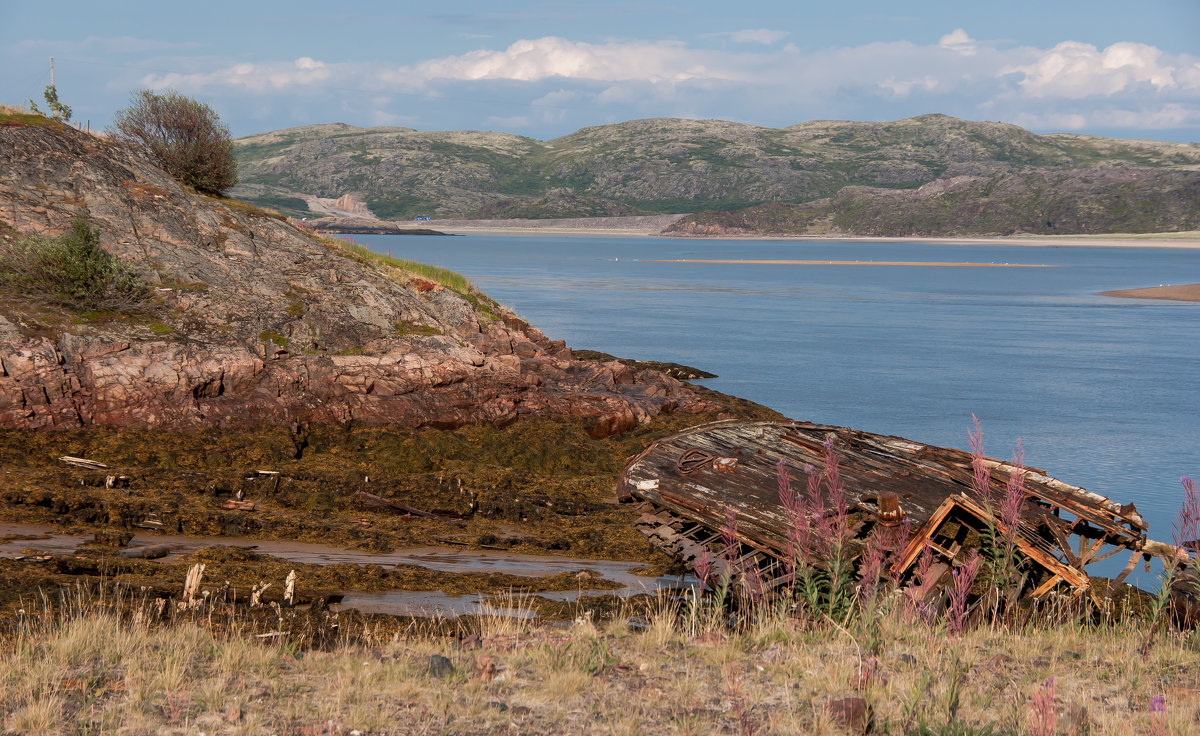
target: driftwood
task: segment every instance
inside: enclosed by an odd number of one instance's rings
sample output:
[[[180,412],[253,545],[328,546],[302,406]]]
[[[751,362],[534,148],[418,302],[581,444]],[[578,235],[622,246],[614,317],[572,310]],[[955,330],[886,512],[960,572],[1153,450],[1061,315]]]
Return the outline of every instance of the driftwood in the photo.
[[[230,499],[222,502],[220,506],[223,509],[228,510],[255,511],[255,502],[251,501],[235,500]]]
[[[448,518],[461,518],[453,516],[436,514],[399,503],[395,501],[362,491],[356,491],[355,496],[361,499],[365,506],[373,508],[384,508],[402,512],[406,514],[426,518],[444,520]]]
[[[651,542],[690,565],[701,556],[714,575],[739,574],[753,565],[765,591],[784,587],[794,552],[788,536],[791,523],[780,497],[780,469],[803,487],[807,468],[819,473],[828,461],[827,446],[836,454],[848,509],[847,522],[851,554],[862,554],[873,529],[903,529],[908,536],[894,558],[892,573],[902,580],[913,580],[916,560],[930,550],[944,586],[971,548],[980,546],[989,529],[1003,534],[1007,529],[998,516],[999,502],[985,501],[972,492],[972,456],[966,452],[833,426],[783,421],[744,422],[726,421],[695,427],[658,441],[628,462],[616,487],[620,500],[641,502],[643,512],[636,524]],[[1019,594],[1040,598],[1057,589],[1075,597],[1090,589],[1087,567],[1124,551],[1131,556],[1122,579],[1140,558],[1160,557],[1169,570],[1188,562],[1184,549],[1147,538],[1147,524],[1132,504],[1125,505],[1053,478],[1040,470],[987,459],[990,474],[989,500],[1001,499],[1010,474],[1024,472],[1024,502],[1013,539],[1027,573]],[[736,521],[735,551],[727,550],[721,534],[732,532],[730,518]],[[728,556],[734,559],[733,569],[726,569]],[[829,514],[829,508],[808,511]]]
[[[199,596],[199,589],[205,568],[205,564],[196,564],[191,567],[186,576],[183,590],[179,606],[181,610],[186,609],[193,609],[201,607],[204,603],[203,599]]]
[[[284,604],[290,607],[295,605],[295,586],[297,578],[295,570],[291,570],[285,580],[285,586],[283,596],[283,600]]]
[[[125,558],[144,559],[158,559],[164,557],[171,553],[168,545],[151,545],[153,546],[134,547],[123,549],[119,551],[118,555]]]
[[[62,456],[58,459],[64,463],[77,467],[93,470],[107,469],[109,466],[100,462],[72,456]]]
[[[143,519],[135,524],[136,527],[151,530],[163,530],[165,526],[164,522],[160,519],[156,513],[151,512]]]

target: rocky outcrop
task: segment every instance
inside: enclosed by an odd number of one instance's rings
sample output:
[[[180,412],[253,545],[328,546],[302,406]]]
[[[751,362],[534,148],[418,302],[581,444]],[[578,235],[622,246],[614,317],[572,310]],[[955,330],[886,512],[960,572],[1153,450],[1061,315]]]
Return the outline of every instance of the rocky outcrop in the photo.
[[[205,198],[184,191],[162,171],[111,142],[63,127],[0,124],[0,221],[20,233],[55,236],[67,229],[75,215],[88,215],[106,250],[132,264],[157,291],[149,314],[99,317],[60,312],[5,293],[0,301],[0,426],[45,429],[98,425],[155,428],[344,422],[446,427],[482,422],[505,424],[524,416],[585,417],[595,436],[625,431],[663,412],[710,410],[717,407],[658,371],[633,369],[621,361],[578,361],[561,341],[554,341],[475,291],[449,289],[234,201]]]
[[[369,208],[352,194],[344,194],[333,202],[334,207],[341,211],[349,214],[353,216],[371,216]]]

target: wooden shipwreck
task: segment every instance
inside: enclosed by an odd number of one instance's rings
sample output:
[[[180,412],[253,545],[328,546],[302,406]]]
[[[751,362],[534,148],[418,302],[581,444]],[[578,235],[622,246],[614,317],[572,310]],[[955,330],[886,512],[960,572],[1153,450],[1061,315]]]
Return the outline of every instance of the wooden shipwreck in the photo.
[[[980,548],[986,535],[1007,532],[998,510],[1010,475],[1021,471],[1024,480],[1016,532],[1010,538],[1021,561],[1022,577],[1006,595],[1042,597],[1054,593],[1076,598],[1090,590],[1090,566],[1124,552],[1129,561],[1114,580],[1123,582],[1141,558],[1160,557],[1169,568],[1187,562],[1185,550],[1147,538],[1147,524],[1132,504],[1125,505],[1053,478],[1040,471],[990,459],[982,460],[990,472],[988,495],[974,491],[971,453],[839,427],[792,421],[725,421],[695,427],[658,441],[628,462],[617,485],[620,499],[643,505],[638,525],[654,544],[695,568],[696,561],[737,578],[753,570],[756,585],[768,592],[786,585],[796,544],[788,531],[795,521],[782,499],[780,472],[802,485],[810,473],[820,473],[832,461],[844,491],[845,533],[853,555],[861,556],[875,529],[901,529],[890,555],[889,573],[900,582],[911,581],[921,556],[924,582],[931,577],[942,587],[971,548]],[[834,510],[809,508],[810,516]]]

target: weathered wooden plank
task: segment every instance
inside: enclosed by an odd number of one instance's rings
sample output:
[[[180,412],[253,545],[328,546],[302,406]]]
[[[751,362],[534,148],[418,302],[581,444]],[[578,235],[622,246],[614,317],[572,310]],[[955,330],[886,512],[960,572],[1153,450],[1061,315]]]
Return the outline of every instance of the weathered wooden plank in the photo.
[[[959,450],[930,446],[903,439],[814,423],[778,421],[750,422],[726,421],[693,428],[656,442],[627,463],[617,488],[622,500],[643,500],[656,508],[661,527],[664,515],[694,523],[694,527],[667,524],[696,548],[718,544],[720,532],[734,518],[739,544],[775,562],[761,562],[764,571],[781,570],[789,523],[778,492],[778,463],[787,468],[794,488],[804,489],[806,467],[822,473],[826,460],[826,441],[833,443],[853,529],[869,531],[878,516],[880,494],[893,494],[904,516],[921,532],[914,537],[898,558],[895,569],[905,574],[950,513],[969,513],[980,527],[988,525],[1003,533],[1004,525],[970,495],[973,475],[971,454]],[[989,491],[998,506],[1010,474],[1024,471],[1027,506],[1017,524],[1017,541],[1021,554],[1079,591],[1087,587],[1087,577],[1080,567],[1112,555],[1099,553],[1104,544],[1127,549],[1146,549],[1165,558],[1178,559],[1178,549],[1145,539],[1145,523],[1135,509],[1047,476],[1044,471],[987,459],[992,474]],[[1080,553],[1071,550],[1070,536],[1080,536]],[[1060,510],[1074,519],[1056,518]],[[1096,541],[1084,546],[1085,537]]]

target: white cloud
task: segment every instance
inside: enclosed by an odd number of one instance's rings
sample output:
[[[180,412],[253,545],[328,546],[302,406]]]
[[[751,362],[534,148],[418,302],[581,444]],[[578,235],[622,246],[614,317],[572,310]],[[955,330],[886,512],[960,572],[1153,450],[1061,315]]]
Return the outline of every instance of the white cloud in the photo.
[[[481,50],[421,63],[412,70],[423,80],[451,79],[472,80],[501,79],[528,82],[557,77],[586,80],[621,81],[639,80],[643,81],[682,80],[703,77],[734,79],[738,77],[732,69],[724,65],[714,67],[704,63],[716,53],[689,49],[677,41],[645,42],[641,41],[598,44],[571,41],[556,37],[544,37],[539,39],[517,41],[502,51]]]
[[[784,37],[767,29],[733,31],[720,35],[762,47],[704,48],[675,40],[583,42],[553,36],[519,40],[503,48],[486,48],[400,67],[371,62],[325,62],[307,55],[291,61],[224,64],[212,70],[147,76],[142,83],[155,88],[174,87],[188,93],[240,96],[312,96],[354,102],[390,95],[392,102],[374,105],[374,121],[399,112],[452,118],[455,110],[481,110],[459,124],[469,128],[506,122],[529,130],[539,124],[591,124],[605,118],[684,116],[731,118],[773,124],[787,124],[815,118],[892,119],[936,110],[964,117],[1003,119],[1039,129],[1085,130],[1097,126],[1156,129],[1200,125],[1200,58],[1183,54],[1172,55],[1145,44],[1121,42],[1102,49],[1069,40],[1051,48],[1011,47],[975,39],[958,27],[931,44],[921,45],[901,40],[804,52],[792,44],[769,46]],[[406,95],[421,95],[421,104],[415,109]]]
[[[1170,103],[1161,106],[1135,109],[1111,108],[1092,110],[1086,113],[1068,113],[1051,111],[1039,113],[1020,113],[1014,121],[1018,124],[1030,128],[1080,131],[1097,127],[1133,129],[1169,129],[1200,125],[1200,110],[1175,103]]]
[[[1019,75],[1019,85],[1028,96],[1036,98],[1053,97],[1076,99],[1094,96],[1109,96],[1147,85],[1157,91],[1174,89],[1195,92],[1200,91],[1200,63],[1193,58],[1185,56],[1171,58],[1155,47],[1136,43],[1120,42],[1101,50],[1089,44],[1067,41],[1039,54],[1033,62],[1004,68],[1000,73]]]
[[[966,55],[974,55],[977,49],[975,40],[968,35],[965,30],[961,28],[957,28],[952,32],[941,37],[939,41],[939,47],[960,53]]]
[[[370,113],[370,124],[373,126],[400,126],[408,124],[412,122],[412,117],[393,113],[382,110],[376,109]]]
[[[159,75],[146,75],[141,80],[141,84],[152,89],[174,88],[186,92],[213,88],[230,87],[256,92],[293,90],[330,81],[334,71],[324,63],[308,57],[302,57],[292,62],[270,62],[261,64],[241,63],[206,73],[170,73]]]
[[[879,84],[882,88],[890,91],[895,98],[901,98],[909,96],[915,89],[927,92],[933,92],[939,85],[939,80],[932,76],[927,75],[920,79],[896,80],[893,76]]]

